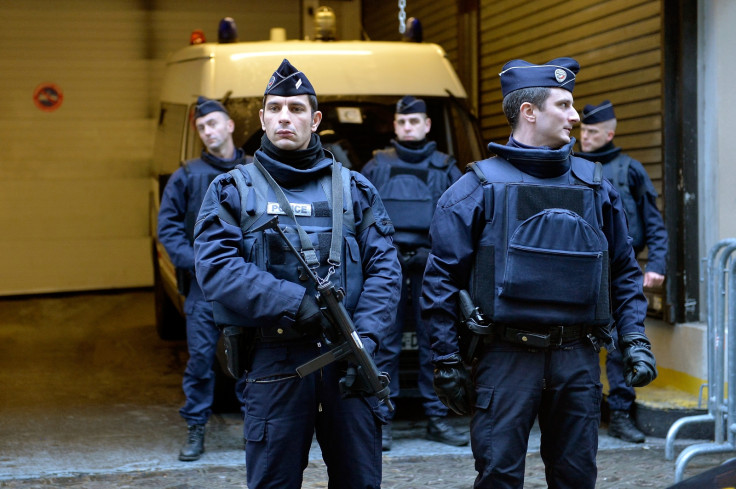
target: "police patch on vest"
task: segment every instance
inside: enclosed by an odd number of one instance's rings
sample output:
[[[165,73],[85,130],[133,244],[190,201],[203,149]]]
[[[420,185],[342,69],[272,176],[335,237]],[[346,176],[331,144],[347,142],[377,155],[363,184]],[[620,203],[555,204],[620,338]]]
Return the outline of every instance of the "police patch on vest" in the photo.
[[[312,205],[307,203],[289,203],[295,216],[312,216]],[[275,202],[269,202],[267,206],[267,214],[272,215],[287,215],[280,207],[279,203]]]

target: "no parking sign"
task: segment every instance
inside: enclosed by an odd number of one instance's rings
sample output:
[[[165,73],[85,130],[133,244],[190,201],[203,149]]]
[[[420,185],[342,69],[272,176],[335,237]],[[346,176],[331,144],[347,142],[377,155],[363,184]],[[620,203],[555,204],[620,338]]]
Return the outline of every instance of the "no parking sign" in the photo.
[[[61,106],[63,99],[63,92],[58,86],[52,83],[45,82],[36,87],[33,94],[33,99],[36,106],[43,111],[51,112],[56,110]]]

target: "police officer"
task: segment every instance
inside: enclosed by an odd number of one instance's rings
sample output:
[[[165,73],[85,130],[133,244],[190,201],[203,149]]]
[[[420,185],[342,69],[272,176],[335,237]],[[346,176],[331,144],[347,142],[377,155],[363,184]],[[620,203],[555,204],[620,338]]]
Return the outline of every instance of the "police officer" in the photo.
[[[432,125],[424,100],[409,95],[397,101],[394,119],[395,139],[391,139],[391,147],[375,151],[372,159],[363,167],[362,172],[377,188],[395,228],[394,243],[399,253],[404,280],[396,323],[375,357],[377,366],[388,373],[391,379],[391,396],[399,395],[399,356],[401,351],[404,320],[408,310],[415,324],[418,345],[419,363],[418,388],[423,401],[424,412],[428,419],[426,438],[451,445],[459,446],[466,445],[469,440],[467,435],[459,432],[445,420],[449,410],[439,400],[432,386],[433,370],[428,330],[421,320],[419,303],[422,276],[429,250],[429,227],[436,203],[443,192],[462,175],[453,157],[437,150],[437,143],[426,139]],[[391,450],[392,442],[391,423],[383,427],[383,451]],[[385,416],[390,420],[394,415],[382,404]]]
[[[529,433],[537,417],[542,434],[541,452],[550,488],[595,488],[601,389],[598,347],[609,339],[607,327],[615,319],[624,356],[626,383],[643,387],[656,377],[655,361],[643,325],[646,306],[639,267],[627,236],[627,225],[620,197],[595,164],[571,155],[575,140],[569,134],[579,118],[573,107],[572,92],[579,66],[573,58],[557,58],[539,66],[519,59],[508,62],[500,73],[504,112],[513,132],[506,145],[490,143],[488,148],[498,156],[478,162],[440,198],[430,229],[432,246],[423,281],[422,311],[431,326],[435,367],[435,388],[442,401],[460,414],[472,410],[471,437],[477,475],[474,488],[522,488]],[[481,336],[471,381],[462,365],[456,324],[459,291],[467,288],[474,303],[483,313],[491,334]]]
[[[662,217],[657,207],[657,194],[647,173],[643,166],[614,145],[613,139],[616,131],[617,122],[612,103],[608,99],[597,105],[586,105],[582,111],[581,124],[581,152],[575,154],[592,162],[600,162],[603,166],[603,173],[619,192],[628,220],[630,234],[633,239],[634,252],[638,255],[646,246],[648,250],[646,268],[644,275],[644,287],[660,287],[664,281],[665,275],[668,238]],[[620,349],[607,352],[606,369],[609,386],[608,402],[611,412],[608,434],[626,441],[640,443],[645,442],[645,435],[635,425],[630,416],[635,399],[635,390],[624,382],[623,361]]]
[[[205,426],[211,414],[215,382],[215,376],[213,368],[220,331],[215,325],[211,305],[205,301],[202,291],[194,278],[193,230],[196,217],[209,184],[218,174],[228,171],[245,160],[241,149],[235,148],[232,137],[234,122],[221,102],[200,96],[194,111],[194,125],[204,145],[200,158],[187,161],[173,173],[166,185],[162,196],[157,223],[158,237],[178,271],[179,288],[186,296],[185,306],[187,342],[189,357],[183,378],[183,389],[186,400],[179,413],[189,425],[187,441],[180,451],[178,460],[191,461],[199,459],[204,450]]]
[[[356,389],[339,390],[348,365],[335,361],[301,379],[294,369],[327,350],[320,333],[329,327],[316,302],[315,288],[278,234],[262,225],[276,215],[304,256],[313,259],[319,277],[326,277],[345,291],[344,302],[366,350],[371,356],[395,319],[401,276],[400,266],[392,241],[393,227],[374,187],[360,174],[345,169],[324,151],[316,131],[322,118],[310,80],[285,59],[266,85],[260,117],[265,134],[252,162],[214,180],[200,211],[195,234],[196,275],[208,300],[213,301],[216,317],[254,333],[244,379],[246,459],[248,488],[300,489],[314,430],[330,477],[329,487],[352,488],[379,488],[381,481],[381,415],[376,398],[363,395]]]

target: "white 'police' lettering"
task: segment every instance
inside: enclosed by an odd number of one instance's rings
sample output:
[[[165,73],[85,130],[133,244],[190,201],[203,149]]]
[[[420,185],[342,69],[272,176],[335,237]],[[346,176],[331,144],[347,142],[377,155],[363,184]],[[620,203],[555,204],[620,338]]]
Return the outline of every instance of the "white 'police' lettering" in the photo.
[[[289,203],[295,216],[302,216],[307,217],[312,215],[312,211],[311,204],[303,203]],[[279,204],[276,202],[269,202],[267,205],[267,214],[272,215],[285,215]]]

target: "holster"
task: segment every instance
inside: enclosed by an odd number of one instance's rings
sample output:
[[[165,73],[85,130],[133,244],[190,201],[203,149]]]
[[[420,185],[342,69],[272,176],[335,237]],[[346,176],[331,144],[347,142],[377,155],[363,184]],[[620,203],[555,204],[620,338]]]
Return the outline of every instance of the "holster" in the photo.
[[[235,326],[225,326],[222,331],[228,372],[233,378],[238,379],[241,377],[251,368],[253,357],[255,341],[255,329]]]
[[[182,296],[186,297],[190,289],[190,282],[191,284],[192,275],[188,269],[176,267],[176,272],[177,290]]]
[[[492,332],[491,326],[479,324],[472,320],[466,320],[460,322],[459,335],[459,344],[461,356],[464,362],[471,365],[478,355],[480,345],[491,338]]]

